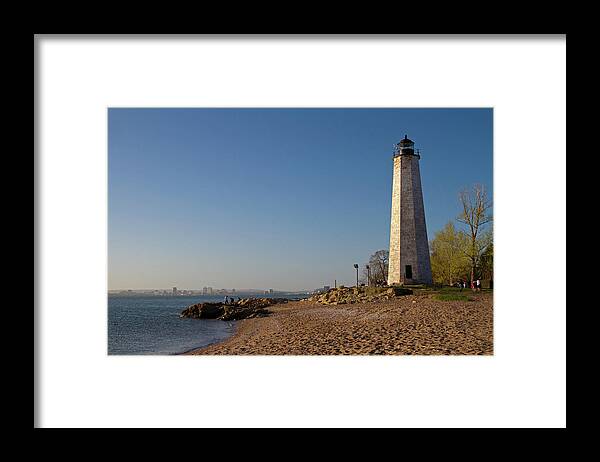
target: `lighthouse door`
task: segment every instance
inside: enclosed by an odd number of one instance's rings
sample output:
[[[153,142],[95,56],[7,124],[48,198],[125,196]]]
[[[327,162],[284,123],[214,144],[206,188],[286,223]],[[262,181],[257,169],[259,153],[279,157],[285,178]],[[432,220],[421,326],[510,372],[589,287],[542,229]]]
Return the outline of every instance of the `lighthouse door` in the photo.
[[[405,268],[405,278],[408,279],[412,279],[412,266],[410,265],[406,265]]]

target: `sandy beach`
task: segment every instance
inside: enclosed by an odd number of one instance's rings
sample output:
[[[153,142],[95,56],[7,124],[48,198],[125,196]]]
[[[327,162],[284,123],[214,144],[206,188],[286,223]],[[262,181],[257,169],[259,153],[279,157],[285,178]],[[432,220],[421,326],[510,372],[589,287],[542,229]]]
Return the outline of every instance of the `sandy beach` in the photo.
[[[491,292],[474,293],[465,291],[470,301],[440,301],[429,295],[412,295],[397,297],[391,300],[339,305],[322,305],[314,302],[300,301],[269,307],[271,314],[267,317],[239,321],[236,333],[225,341],[186,353],[193,355],[368,355],[373,354],[396,355],[493,355],[493,308]]]

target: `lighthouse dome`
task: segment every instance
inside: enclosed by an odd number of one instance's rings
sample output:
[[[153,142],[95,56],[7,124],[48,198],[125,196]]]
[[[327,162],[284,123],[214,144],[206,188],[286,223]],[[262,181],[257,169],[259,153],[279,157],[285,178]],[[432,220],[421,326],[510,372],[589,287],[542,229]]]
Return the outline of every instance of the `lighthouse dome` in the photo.
[[[414,145],[414,142],[406,137],[408,136],[406,134],[404,138],[404,139],[401,140],[399,144],[402,146],[410,146]]]

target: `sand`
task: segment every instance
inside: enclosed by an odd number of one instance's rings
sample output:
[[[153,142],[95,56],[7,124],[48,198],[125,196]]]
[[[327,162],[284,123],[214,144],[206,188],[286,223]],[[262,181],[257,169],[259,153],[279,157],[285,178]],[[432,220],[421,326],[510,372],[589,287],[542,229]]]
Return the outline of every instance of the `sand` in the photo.
[[[186,353],[194,355],[369,355],[373,354],[392,355],[493,355],[493,310],[491,293],[473,293],[465,290],[471,301],[439,301],[428,295],[414,295],[397,297],[391,300],[341,305],[322,305],[305,301],[300,301],[269,307],[271,313],[268,317],[238,321],[236,332],[232,337],[220,343]]]

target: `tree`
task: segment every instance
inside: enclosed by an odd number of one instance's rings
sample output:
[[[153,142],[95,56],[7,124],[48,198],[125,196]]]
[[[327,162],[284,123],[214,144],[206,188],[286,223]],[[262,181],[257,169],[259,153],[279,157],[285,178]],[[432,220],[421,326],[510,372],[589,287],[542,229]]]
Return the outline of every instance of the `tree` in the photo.
[[[463,209],[457,218],[458,221],[466,225],[469,242],[465,253],[470,262],[471,269],[470,276],[472,282],[475,278],[476,270],[480,263],[482,254],[486,251],[487,247],[492,244],[492,233],[483,233],[484,226],[492,221],[492,216],[490,212],[492,205],[488,199],[486,191],[483,185],[475,184],[470,190],[466,189],[460,192],[459,197]]]
[[[458,279],[463,278],[468,274],[470,266],[466,253],[469,243],[467,234],[462,231],[457,230],[452,222],[448,222],[442,230],[437,232],[430,244],[432,274],[434,282],[444,284],[453,285]]]
[[[480,274],[483,279],[493,279],[493,242],[491,242],[481,256],[480,269]],[[491,241],[491,230],[487,230],[490,234],[489,240]]]
[[[389,259],[389,251],[385,250],[379,250],[370,256],[368,263],[370,271],[367,270],[366,265],[363,265],[363,269],[362,280],[370,285],[383,285],[387,284],[388,267]],[[370,281],[369,278],[369,273],[370,275]]]

